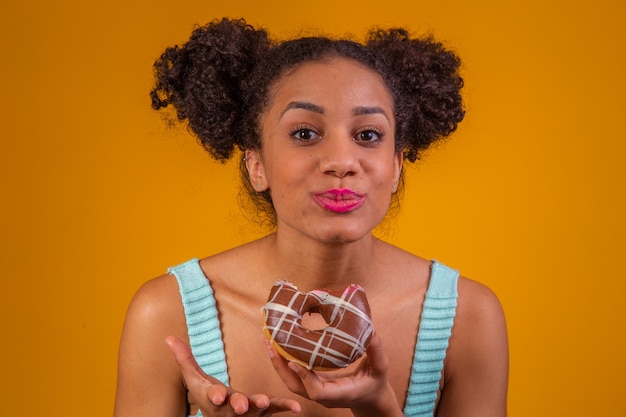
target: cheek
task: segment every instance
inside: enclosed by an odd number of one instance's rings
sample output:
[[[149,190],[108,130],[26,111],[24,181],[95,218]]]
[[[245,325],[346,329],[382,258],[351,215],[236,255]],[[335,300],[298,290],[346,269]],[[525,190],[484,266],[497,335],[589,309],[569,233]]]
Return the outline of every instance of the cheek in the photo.
[[[382,192],[388,188],[391,193],[391,187],[396,178],[397,174],[397,168],[395,163],[389,163],[389,160],[378,160],[370,165],[369,175],[376,187]]]
[[[281,158],[279,163],[273,164],[270,169],[266,171],[270,189],[274,198],[293,198],[293,193],[297,190],[301,189],[310,180],[312,172],[314,168],[313,159],[312,155],[307,156],[299,155],[292,157],[288,156]]]

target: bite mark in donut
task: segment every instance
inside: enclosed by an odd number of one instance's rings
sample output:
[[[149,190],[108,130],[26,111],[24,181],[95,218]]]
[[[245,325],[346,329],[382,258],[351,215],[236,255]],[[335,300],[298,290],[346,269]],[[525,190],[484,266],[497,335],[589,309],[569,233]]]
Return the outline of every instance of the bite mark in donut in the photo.
[[[324,290],[315,290],[305,293],[298,291],[296,286],[285,280],[279,280],[273,285],[267,302],[263,308],[265,315],[264,331],[270,342],[281,356],[304,366],[308,369],[327,370],[346,367],[363,355],[371,339],[373,330],[369,305],[363,287],[353,284],[338,292],[331,292]],[[320,330],[312,330],[302,326],[302,316],[307,313],[319,313],[329,325]]]

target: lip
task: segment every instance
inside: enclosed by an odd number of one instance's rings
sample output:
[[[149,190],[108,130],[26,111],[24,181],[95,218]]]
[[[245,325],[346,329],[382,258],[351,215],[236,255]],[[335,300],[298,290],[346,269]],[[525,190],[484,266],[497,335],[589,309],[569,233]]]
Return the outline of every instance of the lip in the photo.
[[[365,196],[350,189],[330,189],[322,192],[313,194],[315,201],[323,208],[328,211],[335,213],[347,213],[355,210],[361,206],[365,201]]]

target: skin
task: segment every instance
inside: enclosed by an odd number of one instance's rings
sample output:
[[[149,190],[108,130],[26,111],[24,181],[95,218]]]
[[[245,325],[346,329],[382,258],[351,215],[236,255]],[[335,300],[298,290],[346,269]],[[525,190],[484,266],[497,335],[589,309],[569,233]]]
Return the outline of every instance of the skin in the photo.
[[[205,416],[263,416],[284,411],[307,416],[402,416],[424,295],[428,285],[430,262],[372,237],[372,229],[383,219],[402,168],[402,155],[394,152],[393,102],[379,75],[352,61],[334,58],[326,61],[306,63],[281,78],[272,90],[271,103],[262,120],[263,148],[246,152],[246,161],[253,186],[259,191],[270,189],[277,213],[277,232],[264,238],[202,260],[201,267],[211,282],[219,309],[231,388],[225,387],[199,369],[190,352],[183,309],[176,281],[170,274],[145,283],[130,304],[120,346],[118,391],[115,417],[183,416],[201,409]],[[319,288],[340,289],[351,283],[360,283],[368,294],[376,332],[365,357],[343,370],[328,372],[313,372],[282,359],[265,341],[261,311],[272,283],[279,277],[292,281],[303,291]],[[457,312],[440,386],[436,412],[439,417],[505,416],[508,373],[508,352],[505,319],[496,295],[482,285],[463,277],[459,279]],[[325,190],[348,188],[365,196],[363,204],[355,210],[339,214],[324,209],[314,197]]]

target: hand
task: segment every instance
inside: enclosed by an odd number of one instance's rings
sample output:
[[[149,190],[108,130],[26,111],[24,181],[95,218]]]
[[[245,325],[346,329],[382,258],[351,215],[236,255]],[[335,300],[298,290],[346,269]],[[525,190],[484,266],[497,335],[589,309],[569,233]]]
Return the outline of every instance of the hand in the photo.
[[[193,356],[190,347],[174,336],[168,336],[165,341],[174,355],[182,374],[190,396],[197,402],[200,409],[205,417],[214,416],[269,416],[275,413],[290,411],[297,414],[301,411],[300,405],[296,400],[280,398],[270,398],[262,393],[249,396],[240,392],[233,390],[216,379],[204,373]]]
[[[350,408],[356,416],[402,416],[402,412],[392,389],[388,382],[388,373],[389,361],[384,351],[380,337],[375,332],[366,351],[366,356],[357,363],[345,369],[334,371],[325,371],[321,372],[311,371],[296,363],[286,361],[267,343],[268,354],[276,371],[291,391],[299,395],[317,402],[329,408]]]

